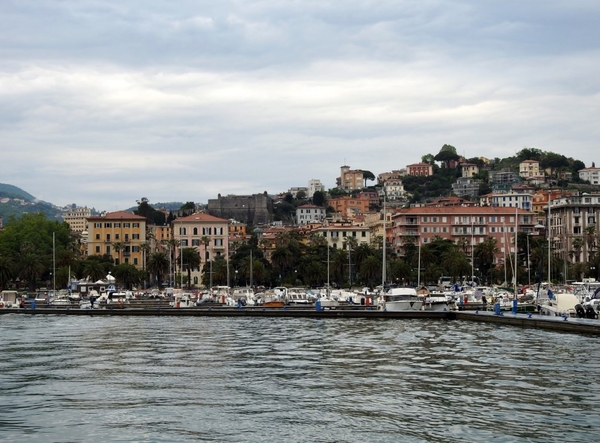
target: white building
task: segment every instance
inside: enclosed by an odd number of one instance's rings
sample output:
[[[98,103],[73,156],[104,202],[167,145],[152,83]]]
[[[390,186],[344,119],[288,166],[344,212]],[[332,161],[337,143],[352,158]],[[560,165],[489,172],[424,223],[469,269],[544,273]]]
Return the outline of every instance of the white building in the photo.
[[[600,184],[600,168],[596,168],[594,163],[592,163],[592,167],[582,169],[578,171],[580,180],[590,181],[590,184],[596,185]]]
[[[71,231],[81,234],[82,232],[87,230],[87,218],[91,217],[92,215],[91,209],[84,207],[77,207],[67,212],[62,214],[63,219],[69,226]]]
[[[490,199],[492,207],[516,207],[527,210],[532,211],[532,202],[533,198],[532,194],[528,193],[519,193],[512,191],[508,192],[502,193],[493,193]]]
[[[326,209],[322,207],[309,204],[300,206],[296,208],[296,225],[303,225],[316,222],[321,223],[325,219],[326,215]]]
[[[310,179],[308,183],[308,187],[307,196],[308,198],[312,198],[317,191],[321,192],[325,192],[325,188],[321,181],[317,179]]]

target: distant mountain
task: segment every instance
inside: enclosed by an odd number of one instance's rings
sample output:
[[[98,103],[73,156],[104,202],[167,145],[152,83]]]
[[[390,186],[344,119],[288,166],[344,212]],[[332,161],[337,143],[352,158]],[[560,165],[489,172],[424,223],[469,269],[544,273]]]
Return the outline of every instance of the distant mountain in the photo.
[[[49,220],[62,220],[60,208],[50,203],[38,200],[33,196],[22,189],[12,185],[0,183],[0,214],[3,218],[5,224],[12,215],[19,217],[25,213],[44,213]]]
[[[0,183],[0,197],[9,198],[19,198],[29,202],[36,200],[35,197],[21,189],[13,185]]]

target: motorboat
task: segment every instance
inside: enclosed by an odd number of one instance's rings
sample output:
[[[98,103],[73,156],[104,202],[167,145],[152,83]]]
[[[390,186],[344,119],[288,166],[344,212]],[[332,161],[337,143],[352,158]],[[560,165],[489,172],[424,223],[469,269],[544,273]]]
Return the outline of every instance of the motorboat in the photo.
[[[380,308],[384,310],[393,312],[412,311],[420,311],[423,305],[423,299],[417,295],[417,290],[413,287],[393,287],[383,294],[382,304],[380,304]]]

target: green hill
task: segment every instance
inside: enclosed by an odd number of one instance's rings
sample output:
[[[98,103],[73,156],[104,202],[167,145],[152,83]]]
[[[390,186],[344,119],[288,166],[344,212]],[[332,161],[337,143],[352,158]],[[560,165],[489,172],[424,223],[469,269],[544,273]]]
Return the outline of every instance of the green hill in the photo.
[[[49,220],[61,220],[60,211],[57,207],[47,202],[39,201],[33,196],[20,188],[12,185],[0,183],[0,214],[6,223],[11,216],[19,217],[25,213],[36,213],[43,212]],[[8,199],[7,202],[3,200]]]
[[[15,198],[19,198],[29,202],[36,200],[34,196],[15,186],[8,184],[0,183],[0,197]]]

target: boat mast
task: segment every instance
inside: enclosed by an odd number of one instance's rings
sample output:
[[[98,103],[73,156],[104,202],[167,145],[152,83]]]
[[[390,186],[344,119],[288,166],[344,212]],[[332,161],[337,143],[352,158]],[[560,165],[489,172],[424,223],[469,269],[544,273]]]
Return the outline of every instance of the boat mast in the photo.
[[[420,278],[421,260],[421,243],[419,238],[416,240],[419,242],[418,247],[418,275],[417,288],[420,288]]]
[[[55,236],[55,232],[53,232],[53,296],[56,297],[56,255]]]
[[[518,246],[517,248],[518,234],[518,201],[516,205],[515,216],[515,239],[514,243],[515,247],[514,256],[514,273],[513,277],[514,283],[514,297],[516,301],[517,295],[517,275],[518,265],[517,258],[518,258],[517,254]]]
[[[548,250],[548,288],[550,288],[551,280],[551,224],[551,216],[550,218],[551,212],[550,202],[551,198],[551,191],[549,191],[548,196],[548,224],[547,228]]]
[[[386,209],[386,199],[385,186],[384,189],[383,213],[383,232],[382,255],[382,292],[385,292],[386,272],[386,241],[387,237],[386,230],[386,216],[387,218]]]
[[[327,243],[327,286],[326,290],[328,296],[330,293],[330,258],[329,237],[329,232],[327,229],[326,233]]]

